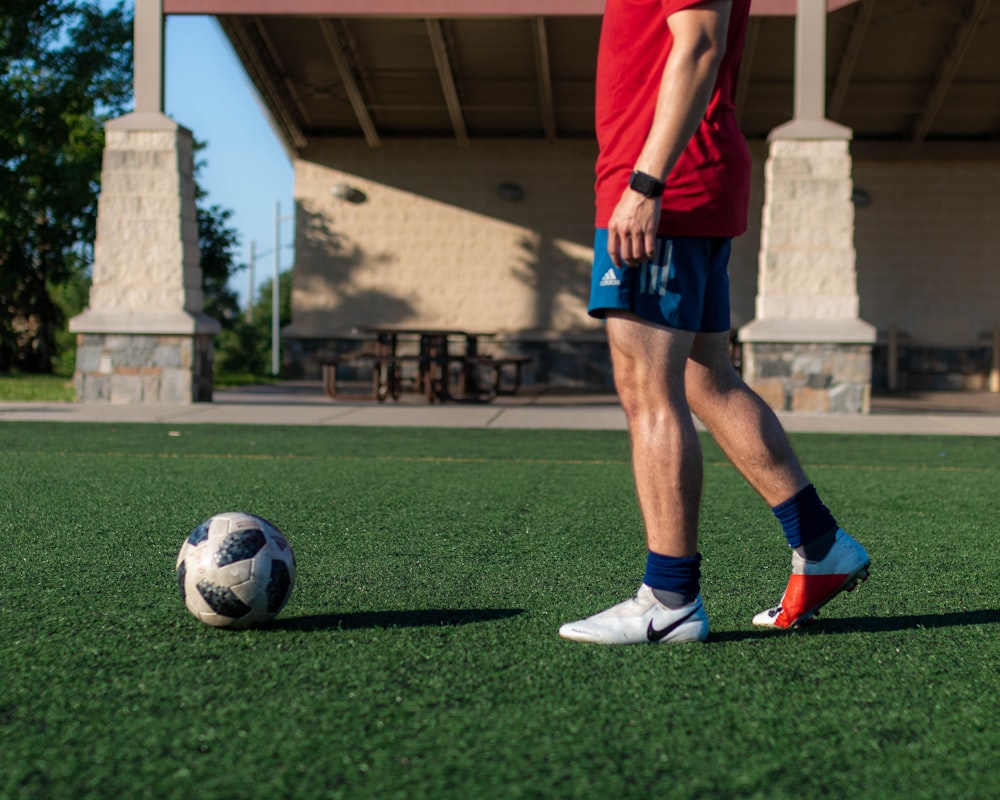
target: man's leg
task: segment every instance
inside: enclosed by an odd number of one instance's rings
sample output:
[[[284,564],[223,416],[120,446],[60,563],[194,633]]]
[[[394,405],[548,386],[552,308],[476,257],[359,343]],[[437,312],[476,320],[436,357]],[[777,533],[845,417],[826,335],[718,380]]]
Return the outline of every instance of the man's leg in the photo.
[[[772,508],[782,525],[789,543],[794,549],[792,575],[780,605],[755,616],[753,623],[768,627],[793,627],[809,620],[820,607],[841,591],[853,589],[858,580],[867,578],[869,559],[863,548],[839,528],[809,482],[776,415],[738,376],[730,363],[726,333],[697,334],[686,369],[686,389],[691,407],[741,474]]]
[[[686,365],[686,390],[691,408],[712,435],[739,472],[770,506],[774,507],[792,497],[809,484],[783,428],[771,408],[743,382],[730,363],[727,333],[697,334],[692,346],[690,357]]]
[[[701,494],[702,468],[700,444],[685,397],[684,384],[685,362],[695,334],[644,323],[629,312],[608,311],[607,330],[616,384],[629,425],[635,483],[646,532],[648,550],[646,576],[636,597],[589,618],[562,626],[559,635],[575,640],[609,644],[668,641],[702,641],[708,636],[708,620],[699,596],[698,579],[700,574],[697,547],[698,508]]]
[[[617,390],[627,419],[631,442],[634,479],[650,551],[673,557],[694,557],[697,553],[698,516],[702,485],[702,457],[700,444],[688,405],[684,386],[685,364],[695,335],[691,332],[668,329],[641,322],[625,313],[609,312],[607,322],[607,333]]]

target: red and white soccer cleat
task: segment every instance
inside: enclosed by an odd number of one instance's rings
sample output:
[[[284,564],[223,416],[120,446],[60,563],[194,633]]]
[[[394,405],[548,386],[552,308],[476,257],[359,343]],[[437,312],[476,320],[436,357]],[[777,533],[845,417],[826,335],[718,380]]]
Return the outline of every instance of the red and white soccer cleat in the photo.
[[[842,591],[852,591],[860,581],[868,580],[870,559],[865,549],[842,529],[838,529],[834,543],[826,557],[818,561],[808,561],[794,551],[792,555],[792,573],[779,605],[756,614],[752,624],[763,627],[793,628],[812,621],[818,609]]]

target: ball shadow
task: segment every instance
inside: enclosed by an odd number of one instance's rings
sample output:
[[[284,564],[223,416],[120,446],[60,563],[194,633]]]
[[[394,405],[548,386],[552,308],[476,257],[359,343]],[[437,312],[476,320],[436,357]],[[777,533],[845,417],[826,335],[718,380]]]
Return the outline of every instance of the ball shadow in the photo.
[[[452,626],[478,623],[511,618],[524,613],[524,609],[424,609],[420,610],[396,610],[308,615],[296,617],[280,618],[273,624],[272,629],[281,630],[310,631]]]

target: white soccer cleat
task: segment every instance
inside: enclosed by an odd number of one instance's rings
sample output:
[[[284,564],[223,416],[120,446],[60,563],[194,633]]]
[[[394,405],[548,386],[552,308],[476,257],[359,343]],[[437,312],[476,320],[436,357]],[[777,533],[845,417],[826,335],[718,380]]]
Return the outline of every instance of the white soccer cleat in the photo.
[[[838,529],[834,544],[826,557],[818,561],[808,561],[794,551],[792,555],[792,573],[779,606],[760,612],[753,617],[752,624],[762,627],[793,628],[814,621],[818,609],[842,591],[852,591],[859,581],[868,580],[870,560],[866,550],[842,529]]]
[[[673,643],[706,641],[709,633],[709,622],[700,595],[692,602],[677,609],[670,609],[659,602],[648,585],[643,584],[635,597],[587,618],[565,624],[558,630],[561,637],[575,641],[605,644],[627,644],[667,642]]]

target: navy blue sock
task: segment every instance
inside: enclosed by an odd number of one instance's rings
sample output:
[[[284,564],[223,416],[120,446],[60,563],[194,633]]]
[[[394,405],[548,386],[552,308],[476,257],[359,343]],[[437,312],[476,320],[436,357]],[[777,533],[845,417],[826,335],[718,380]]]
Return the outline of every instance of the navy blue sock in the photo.
[[[652,588],[654,596],[664,605],[670,608],[676,608],[692,602],[697,596],[700,590],[700,553],[693,557],[671,557],[648,551],[644,583]]]
[[[832,546],[838,526],[836,521],[829,510],[820,499],[813,485],[809,484],[790,499],[773,508],[773,512],[781,524],[788,544],[807,560],[819,560],[826,556]]]

